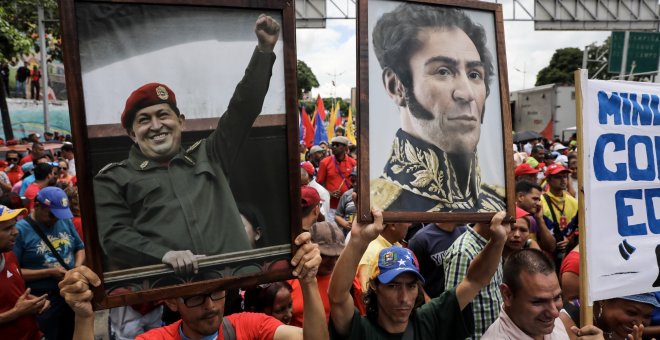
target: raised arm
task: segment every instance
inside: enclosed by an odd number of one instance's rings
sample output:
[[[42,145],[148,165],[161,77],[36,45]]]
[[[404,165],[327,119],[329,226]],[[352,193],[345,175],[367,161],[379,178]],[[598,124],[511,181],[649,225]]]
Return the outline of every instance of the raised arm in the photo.
[[[236,158],[256,118],[261,112],[268,89],[275,57],[273,50],[279,37],[280,26],[272,17],[261,14],[255,24],[255,34],[259,43],[253,53],[242,79],[238,84],[230,101],[227,110],[220,119],[216,129],[207,140],[209,156],[222,162],[225,174],[229,175],[232,164]]]
[[[348,243],[338,259],[330,281],[328,293],[330,304],[330,309],[331,321],[336,331],[341,335],[349,335],[354,309],[353,299],[350,292],[359,262],[367,247],[384,229],[382,211],[375,209],[371,209],[375,221],[371,224],[359,224],[355,218],[351,231],[351,237]]]
[[[500,264],[502,253],[510,228],[510,224],[501,224],[506,216],[506,212],[502,211],[494,215],[490,224],[490,231],[491,235],[490,239],[484,248],[474,259],[469,265],[466,276],[458,285],[456,289],[456,294],[460,309],[464,309],[476,296],[482,288],[488,285]]]
[[[311,233],[305,232],[296,237],[295,244],[300,246],[298,250],[292,259],[292,265],[295,266],[293,272],[294,276],[297,276],[301,286],[304,304],[304,308],[303,312],[304,322],[302,330],[296,327],[283,325],[277,328],[274,336],[274,340],[296,339],[317,340],[325,340],[329,338],[327,326],[325,320],[325,311],[318,288],[316,277],[321,260],[321,257],[318,245],[311,243]]]

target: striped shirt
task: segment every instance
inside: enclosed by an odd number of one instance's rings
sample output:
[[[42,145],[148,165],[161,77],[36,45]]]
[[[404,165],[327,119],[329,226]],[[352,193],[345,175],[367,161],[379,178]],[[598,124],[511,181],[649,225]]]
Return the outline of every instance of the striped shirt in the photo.
[[[477,254],[482,251],[488,241],[476,232],[472,227],[468,227],[467,231],[458,238],[449,248],[446,252],[443,261],[445,273],[445,289],[450,289],[456,286],[465,278],[470,264]],[[472,302],[472,308],[474,316],[475,334],[468,339],[480,339],[483,334],[488,328],[499,316],[500,307],[503,302],[499,286],[502,282],[503,274],[502,262],[488,285],[481,289],[479,293]]]

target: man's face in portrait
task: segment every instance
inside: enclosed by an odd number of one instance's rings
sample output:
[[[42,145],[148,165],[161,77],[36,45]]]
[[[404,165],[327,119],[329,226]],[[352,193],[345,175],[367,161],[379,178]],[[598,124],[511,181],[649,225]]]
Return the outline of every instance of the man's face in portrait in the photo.
[[[184,119],[183,115],[177,115],[175,111],[166,103],[146,107],[138,111],[135,115],[129,134],[130,138],[137,144],[144,155],[149,158],[158,161],[167,161],[177,154],[181,146],[181,135],[183,127]]]
[[[421,43],[421,48],[411,56],[409,63],[412,77],[412,89],[406,89],[407,115],[403,119],[404,130],[421,139],[437,146],[448,153],[471,153],[475,151],[480,137],[481,120],[486,98],[485,69],[475,45],[464,31],[456,28],[425,28],[418,33],[418,39]]]

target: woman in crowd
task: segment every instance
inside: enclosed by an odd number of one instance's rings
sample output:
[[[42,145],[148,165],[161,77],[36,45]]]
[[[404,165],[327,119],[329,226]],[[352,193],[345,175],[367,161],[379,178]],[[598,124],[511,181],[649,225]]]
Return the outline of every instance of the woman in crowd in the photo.
[[[621,339],[642,340],[643,327],[648,326],[654,309],[660,307],[660,304],[653,293],[646,293],[599,301],[594,302],[593,313],[594,317],[593,324],[602,330],[606,340],[617,340]],[[570,329],[572,326],[579,325],[579,320],[570,318],[567,313],[560,313],[560,317],[564,323],[566,329]],[[572,340],[576,339],[576,336],[569,334]],[[564,306],[571,308],[571,304]]]
[[[271,284],[265,284],[246,290],[244,297],[244,309],[248,312],[264,313],[279,320],[285,324],[289,324],[292,317],[292,307],[293,303],[291,294],[292,288],[290,284],[286,282],[276,282]]]

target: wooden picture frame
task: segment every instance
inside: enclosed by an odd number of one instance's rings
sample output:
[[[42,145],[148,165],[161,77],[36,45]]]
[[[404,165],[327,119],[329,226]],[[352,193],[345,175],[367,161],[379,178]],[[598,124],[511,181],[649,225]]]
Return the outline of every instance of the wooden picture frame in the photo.
[[[101,287],[94,288],[94,309],[103,309],[180,296],[203,293],[223,288],[237,288],[292,278],[289,262],[294,251],[293,239],[301,232],[296,85],[295,16],[292,2],[259,0],[62,0],[59,5],[63,40],[68,94],[75,147],[81,213],[85,232],[86,262],[103,280]],[[243,218],[262,228],[262,238],[254,237],[256,245],[244,250],[209,254],[199,259],[199,274],[192,276],[179,276],[168,266],[161,263],[137,264],[150,256],[127,255],[108,246],[108,233],[102,238],[99,231],[108,230],[107,221],[96,219],[108,208],[97,206],[100,191],[94,177],[115,167],[128,166],[129,149],[140,149],[130,138],[120,119],[126,100],[132,92],[143,84],[153,82],[167,84],[176,97],[178,109],[186,116],[181,139],[182,149],[195,148],[196,141],[207,138],[215,128],[246,68],[253,52],[257,54],[257,38],[254,32],[255,22],[261,13],[269,15],[279,22],[281,28],[274,52],[276,56],[269,85],[261,112],[249,130],[231,167],[222,172],[230,175],[231,182],[218,180],[213,185],[229,187],[232,196],[227,199],[235,203]],[[229,243],[243,243],[247,227],[228,222]],[[192,212],[181,209],[176,214],[202,214],[196,210],[209,196],[203,193],[189,196]],[[159,183],[152,193],[162,193],[167,183]],[[178,193],[187,191],[176,184],[172,181]],[[138,212],[148,205],[139,200]],[[142,235],[151,243],[159,239]],[[131,252],[140,253],[143,249],[133,247]],[[202,241],[212,235],[200,233]],[[113,262],[124,257],[120,267]],[[123,239],[115,239],[113,244],[121,244]],[[186,215],[186,221],[196,220]]]
[[[363,222],[372,221],[371,207],[382,208],[385,222],[489,222],[496,211],[504,210],[515,217],[511,114],[509,105],[502,9],[500,4],[474,1],[426,0],[415,1],[360,0],[358,4],[358,128],[359,132],[358,157],[359,190],[358,199],[358,219]],[[433,25],[443,27],[448,22],[453,22],[454,30],[432,30]],[[421,33],[420,40],[407,39]],[[492,67],[488,68],[489,53]]]

